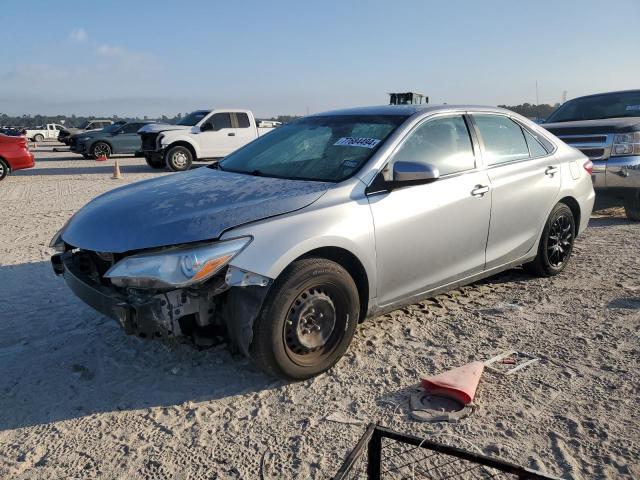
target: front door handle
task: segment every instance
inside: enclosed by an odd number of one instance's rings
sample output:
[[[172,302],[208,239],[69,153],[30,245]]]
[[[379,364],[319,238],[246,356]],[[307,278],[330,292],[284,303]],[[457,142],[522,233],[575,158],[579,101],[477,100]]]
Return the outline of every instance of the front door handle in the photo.
[[[553,166],[548,166],[545,170],[545,175],[553,177],[559,170],[557,167]]]
[[[235,136],[235,133],[234,132],[230,132],[229,131],[228,136]]]
[[[483,196],[490,191],[489,186],[485,185],[476,185],[474,189],[471,191],[471,195],[474,196],[479,197],[483,197]]]

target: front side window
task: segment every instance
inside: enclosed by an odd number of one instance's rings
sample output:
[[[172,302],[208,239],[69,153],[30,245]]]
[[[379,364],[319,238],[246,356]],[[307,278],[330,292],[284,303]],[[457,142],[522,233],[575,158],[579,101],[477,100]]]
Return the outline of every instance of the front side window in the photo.
[[[472,145],[465,121],[461,115],[456,115],[429,120],[415,129],[404,142],[393,157],[392,162],[401,161],[429,164],[437,168],[441,176],[468,170],[475,168],[475,159]]]
[[[211,116],[206,122],[209,123],[213,126],[213,130],[216,131],[227,128],[232,128],[231,117],[230,113],[226,112],[227,113],[217,113]]]
[[[407,117],[403,115],[334,115],[308,117],[287,124],[272,131],[226,157],[220,164],[220,169],[241,173],[282,178],[336,182],[342,181],[356,173],[382,145],[388,137]]]
[[[484,143],[485,149],[484,153],[485,161],[490,165],[494,165],[529,158],[529,150],[523,133],[521,127],[509,118],[501,115],[475,114],[474,119]]]

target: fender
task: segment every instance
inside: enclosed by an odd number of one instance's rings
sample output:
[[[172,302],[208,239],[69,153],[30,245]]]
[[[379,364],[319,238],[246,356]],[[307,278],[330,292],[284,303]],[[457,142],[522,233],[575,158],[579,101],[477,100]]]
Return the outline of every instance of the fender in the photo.
[[[161,147],[165,151],[170,148],[177,143],[185,143],[190,145],[193,150],[196,154],[196,158],[201,158],[201,151],[197,142],[195,142],[191,136],[190,132],[187,133],[180,130],[167,130],[166,133],[160,133],[165,136],[160,141]]]

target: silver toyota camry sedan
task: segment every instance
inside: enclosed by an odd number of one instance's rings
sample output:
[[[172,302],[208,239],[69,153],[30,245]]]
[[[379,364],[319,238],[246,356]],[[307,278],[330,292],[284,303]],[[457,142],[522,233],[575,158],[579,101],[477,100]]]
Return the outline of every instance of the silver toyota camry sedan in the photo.
[[[126,332],[145,338],[187,337],[200,346],[209,344],[222,335],[271,375],[300,380],[328,370],[345,353],[360,321],[520,265],[533,274],[543,276],[558,275],[568,264],[576,237],[586,228],[594,201],[589,159],[535,124],[511,111],[488,107],[407,105],[348,109],[308,116],[277,129],[207,167],[124,186],[95,198],[73,216],[53,238],[53,267],[75,294],[92,307],[118,321]]]

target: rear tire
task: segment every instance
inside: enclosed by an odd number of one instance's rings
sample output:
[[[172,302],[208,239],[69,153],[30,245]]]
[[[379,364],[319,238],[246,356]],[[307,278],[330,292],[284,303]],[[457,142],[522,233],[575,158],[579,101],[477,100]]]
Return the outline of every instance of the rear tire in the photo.
[[[556,275],[562,272],[568,263],[572,252],[576,229],[574,216],[570,208],[565,203],[558,203],[554,208],[548,218],[543,231],[539,244],[537,255],[533,261],[523,265],[525,271],[536,276],[547,277]]]
[[[96,142],[91,149],[91,157],[94,159],[104,156],[108,158],[111,156],[112,152],[111,147],[107,143],[103,142]]]
[[[629,220],[634,221],[640,221],[640,189],[626,196],[624,206],[626,215]]]
[[[191,168],[193,161],[193,157],[190,150],[183,146],[175,146],[168,150],[165,156],[165,163],[169,168],[170,170],[178,172],[187,170]]]
[[[9,174],[10,173],[10,169],[8,165],[4,160],[0,158],[0,181],[4,180]]]
[[[291,380],[303,380],[317,375],[331,368],[345,353],[354,335],[359,318],[360,306],[358,291],[353,279],[345,269],[337,263],[322,258],[309,258],[296,261],[281,274],[271,288],[261,312],[253,326],[253,340],[249,349],[250,357],[257,366],[273,376]]]
[[[44,136],[41,134],[37,134],[33,137],[33,141],[36,142],[42,142],[44,140]]]

